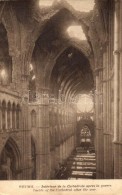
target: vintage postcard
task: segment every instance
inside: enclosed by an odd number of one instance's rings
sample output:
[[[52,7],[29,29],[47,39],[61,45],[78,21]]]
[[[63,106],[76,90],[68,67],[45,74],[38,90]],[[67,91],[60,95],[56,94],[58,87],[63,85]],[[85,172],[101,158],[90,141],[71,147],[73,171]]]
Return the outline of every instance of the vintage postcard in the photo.
[[[122,0],[0,0],[0,195],[16,195],[59,194],[81,194],[86,195],[97,194],[120,195],[122,191],[122,86]]]

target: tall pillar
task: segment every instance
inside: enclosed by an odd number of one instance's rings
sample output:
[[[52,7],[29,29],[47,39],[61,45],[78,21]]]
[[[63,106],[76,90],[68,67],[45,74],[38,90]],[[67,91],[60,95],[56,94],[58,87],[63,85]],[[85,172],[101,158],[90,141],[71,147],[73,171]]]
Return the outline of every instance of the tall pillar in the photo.
[[[120,41],[119,37],[120,29],[120,25],[119,27],[120,21],[120,2],[119,0],[115,0],[115,5],[114,22],[114,141],[113,139],[114,145],[114,179],[119,178],[119,145],[119,118],[120,120],[119,111],[119,77],[120,59],[120,52],[119,54],[120,47],[119,43]]]
[[[119,57],[120,62],[119,75],[119,93],[120,91],[119,96],[119,110],[120,108],[119,113],[120,117],[119,118],[119,136],[118,149],[119,147],[118,151],[119,155],[118,154],[119,158],[119,163],[118,178],[121,178],[122,180],[122,89],[121,84],[122,86],[122,1],[120,0],[119,8],[120,16],[119,14],[120,19],[119,24],[119,31],[120,33],[121,32],[120,34],[119,32],[119,56],[120,58]]]
[[[50,142],[49,125],[49,90],[44,88],[44,89],[39,90],[40,94],[39,95],[38,110],[38,136],[37,145],[38,143],[37,160],[38,164],[37,165],[38,168],[37,169],[38,174],[37,175],[37,179],[49,179],[50,177]]]
[[[31,136],[28,125],[28,112],[29,114],[28,107],[28,96],[26,96],[22,102],[22,125],[21,123],[22,130],[22,140],[21,144],[22,152],[22,160],[23,168],[22,172],[21,179],[26,179],[24,180],[32,179],[32,169],[31,162],[32,164],[31,157]],[[27,81],[25,77],[25,81],[24,79],[22,84],[23,86],[23,94],[25,91],[27,95],[27,89],[26,87]],[[14,114],[16,111],[15,109]]]
[[[119,99],[120,97],[120,116],[119,131],[119,137],[121,144],[122,142],[122,129],[121,131],[122,123],[122,90],[121,86],[122,82],[122,1],[120,1],[120,21],[121,19],[120,26],[120,33],[121,31],[119,38],[120,42],[120,46],[121,50],[119,51],[120,55],[120,72],[119,70],[120,75],[119,73],[120,79],[120,86],[119,87],[120,95]]]
[[[2,110],[1,109],[2,109],[0,105],[0,131],[2,130]]]
[[[119,5],[119,0],[115,0],[115,7],[114,24],[114,140],[115,142],[118,141],[119,131],[119,126],[118,128],[119,120],[119,56],[120,58],[119,49],[119,9],[120,3]]]
[[[12,107],[10,110],[10,129],[12,129]]]
[[[103,65],[105,68],[103,70],[103,78],[102,82],[103,86],[103,125],[104,137],[104,141],[103,139],[104,143],[104,178],[108,179],[107,178],[108,170],[107,171],[108,166],[111,166],[108,163],[108,158],[109,154],[108,153],[109,145],[108,141],[109,135],[109,131],[108,133],[109,129],[109,93],[108,80],[109,76],[108,67],[109,62],[108,55],[108,45],[105,52],[103,55]]]
[[[95,135],[96,143],[95,147],[96,153],[96,160],[97,164],[96,165],[97,173],[97,177],[98,179],[102,179],[104,176],[104,150],[103,133],[102,120],[103,114],[101,102],[102,94],[101,83],[100,83],[102,78],[102,74],[99,70],[97,73],[96,71],[96,86],[95,103],[96,111],[95,115],[96,121],[96,137]]]
[[[7,131],[8,126],[7,121],[7,106],[6,104],[5,113],[5,128]]]

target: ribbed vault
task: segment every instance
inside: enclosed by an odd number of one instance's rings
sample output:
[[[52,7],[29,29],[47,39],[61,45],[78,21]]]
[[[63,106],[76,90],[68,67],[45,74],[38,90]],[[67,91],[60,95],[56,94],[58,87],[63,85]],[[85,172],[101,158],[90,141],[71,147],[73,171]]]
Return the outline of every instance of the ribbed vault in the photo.
[[[67,28],[71,25],[77,25],[82,26],[81,21],[69,10],[65,8],[62,8],[53,16],[46,22],[40,35],[35,44],[35,47],[33,53],[32,60],[35,67],[36,72],[38,75],[37,77],[41,79],[40,83],[46,87],[49,87],[50,82],[54,90],[50,93],[55,93],[56,97],[58,97],[58,91],[61,90],[64,94],[72,92],[76,94],[80,92],[77,91],[87,90],[90,89],[93,84],[92,78],[91,69],[88,59],[85,57],[89,57],[91,53],[91,48],[87,41],[83,41],[69,37],[67,33]],[[86,84],[88,77],[90,85]],[[71,53],[74,56],[70,56]],[[82,86],[80,85],[82,81]],[[55,86],[55,82],[57,83]],[[43,76],[42,74],[43,71]]]
[[[92,71],[88,60],[81,51],[80,51],[74,47],[69,47],[60,55],[56,61],[55,65],[52,71],[50,83],[51,92],[58,98],[59,92],[64,95],[75,95],[91,90],[93,87],[93,80]]]

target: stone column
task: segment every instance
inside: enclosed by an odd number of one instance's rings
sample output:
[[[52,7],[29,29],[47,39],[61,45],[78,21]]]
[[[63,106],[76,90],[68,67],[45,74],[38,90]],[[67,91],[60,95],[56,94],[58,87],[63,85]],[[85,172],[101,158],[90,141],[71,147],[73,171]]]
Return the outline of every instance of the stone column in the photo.
[[[120,44],[119,34],[120,32],[120,2],[119,0],[115,0],[115,5],[114,22],[114,141],[113,139],[114,145],[114,177],[115,179],[119,178],[119,145],[118,143],[119,139],[119,118],[120,120],[119,111],[119,78],[120,58],[120,52],[119,54]]]
[[[2,114],[1,105],[0,108],[0,132],[2,129]]]
[[[22,104],[22,117],[21,124],[22,122],[21,126],[22,130],[21,134],[22,138],[21,144],[22,152],[22,163],[23,167],[22,174],[22,178],[20,179],[26,179],[24,180],[32,179],[32,166],[31,162],[32,164],[31,153],[31,133],[28,126],[28,121],[29,123],[28,117],[29,119],[28,114],[29,114],[28,107],[28,96],[26,96],[23,101]],[[22,84],[23,86],[23,92],[26,92],[27,95],[27,87],[26,89],[27,80],[25,79]],[[25,83],[25,88],[24,86]]]
[[[5,128],[7,131],[8,126],[7,121],[7,106],[6,104],[5,113]]]
[[[12,107],[10,110],[10,129],[12,129]]]
[[[111,85],[113,77],[112,71],[111,69],[113,61],[111,55],[112,50],[111,45],[111,37],[109,37],[109,43],[104,54],[103,63],[103,68],[104,66],[103,73],[103,121],[104,139],[104,178],[107,179],[111,179],[113,174],[112,175],[113,169],[113,163],[112,138],[112,132],[113,122],[111,113],[113,112],[112,104],[112,100],[113,98],[111,95],[112,86]],[[109,35],[111,31],[110,25],[112,24],[110,22],[109,27]]]
[[[15,120],[15,131],[17,127],[17,120],[16,111],[16,107],[15,105],[15,110],[14,114]]]
[[[102,94],[101,84],[102,74],[100,70],[97,72],[96,73],[96,92],[95,96],[96,96],[95,100],[96,114],[95,112],[96,117],[95,115],[96,121],[95,120],[96,124],[96,138],[95,136],[96,142],[95,148],[96,150],[96,159],[97,163],[96,165],[97,173],[97,178],[102,179],[104,174],[104,158],[103,158],[104,156],[103,143],[104,145],[103,140],[103,135],[102,118],[102,114],[103,114],[101,102]]]
[[[120,21],[121,19],[120,24],[120,32],[121,32],[119,37],[120,43],[120,48],[121,48],[119,52],[120,54],[120,84],[119,88],[120,94],[120,121],[119,126],[120,124],[119,129],[119,139],[122,144],[122,129],[121,131],[122,123],[122,87],[121,89],[122,81],[122,1],[120,1]]]
[[[50,177],[50,142],[49,125],[49,90],[45,88],[41,88],[43,89],[39,89],[40,94],[39,95],[39,100],[37,104],[38,104],[38,135],[37,142],[38,146],[37,157],[37,179],[49,179]]]
[[[63,144],[61,142],[60,149],[60,154],[61,156],[60,161],[62,164],[63,160]]]
[[[119,32],[119,56],[120,58],[119,57],[120,62],[119,75],[119,110],[120,108],[119,113],[120,117],[119,118],[119,138],[118,149],[119,163],[118,167],[119,167],[118,173],[116,178],[121,178],[122,180],[122,4],[122,0],[120,0],[119,8],[120,16],[119,14],[120,19],[119,24],[119,31],[120,33],[121,32],[120,34]]]
[[[119,29],[120,31],[119,26],[119,9],[120,3],[119,5],[119,0],[115,0],[115,13],[114,20],[115,18],[114,25],[114,140],[115,142],[118,141],[119,132],[117,131],[119,131],[118,127],[119,121],[119,95],[118,97],[119,93],[119,59],[120,55],[119,50]]]
[[[109,126],[108,128],[109,118],[109,109],[108,111],[109,104],[108,97],[109,99],[108,91],[109,93],[108,84],[108,80],[109,76],[108,71],[108,62],[109,64],[108,57],[108,45],[105,52],[103,55],[103,68],[104,66],[103,73],[103,78],[102,82],[103,86],[103,125],[104,137],[104,141],[103,139],[104,143],[104,178],[106,178],[107,174],[107,169],[108,163],[107,165],[108,159],[108,139],[109,133],[108,135]]]

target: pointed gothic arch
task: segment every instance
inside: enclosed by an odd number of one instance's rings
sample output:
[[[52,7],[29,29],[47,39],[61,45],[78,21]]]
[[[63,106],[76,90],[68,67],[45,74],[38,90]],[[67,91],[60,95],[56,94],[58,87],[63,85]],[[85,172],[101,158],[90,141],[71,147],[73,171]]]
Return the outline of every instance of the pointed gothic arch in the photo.
[[[11,116],[12,112],[11,107],[11,102],[9,101],[7,105],[7,126],[9,130],[11,127]]]
[[[2,129],[5,130],[6,128],[6,101],[4,99],[2,102]]]
[[[16,143],[13,138],[10,137],[7,141],[1,153],[0,158],[0,179],[5,180],[9,180],[18,179],[18,174],[20,173],[21,161],[21,156],[20,151]]]
[[[37,117],[36,116],[36,112],[37,111],[33,110],[31,112],[31,127],[36,127],[36,123]]]

